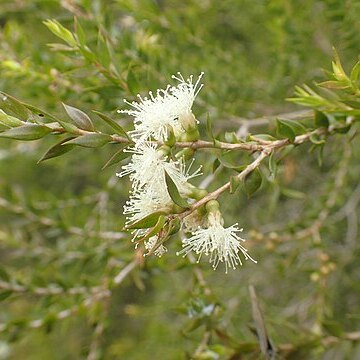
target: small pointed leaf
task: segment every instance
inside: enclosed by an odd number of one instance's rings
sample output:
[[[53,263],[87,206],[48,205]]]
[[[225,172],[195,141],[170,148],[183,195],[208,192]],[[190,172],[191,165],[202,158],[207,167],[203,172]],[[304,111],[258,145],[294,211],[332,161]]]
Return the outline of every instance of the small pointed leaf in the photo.
[[[127,230],[136,229],[141,229],[154,227],[157,223],[160,216],[165,215],[165,213],[161,211],[159,211],[148,215],[132,224],[125,226],[126,231]]]
[[[62,146],[71,144],[81,146],[83,147],[94,148],[102,147],[103,146],[112,140],[111,136],[106,134],[95,133],[93,134],[88,134],[81,136],[75,138],[69,141],[68,141],[63,145]]]
[[[102,168],[102,170],[103,170],[111,166],[116,164],[130,156],[132,155],[130,154],[132,153],[123,151],[124,147],[123,145],[117,152],[115,152],[105,164]]]
[[[5,138],[7,138],[19,140],[23,140],[27,141],[39,139],[53,131],[49,128],[43,125],[33,124],[28,124],[26,125],[18,126],[18,127],[7,130],[1,133],[0,132],[0,137]]]
[[[116,122],[108,116],[100,112],[93,110],[93,112],[97,115],[109,125],[118,135],[123,136],[129,139],[129,138],[125,130]]]
[[[86,114],[82,111],[74,107],[67,105],[63,103],[64,108],[68,115],[73,121],[76,126],[81,129],[89,131],[94,131],[95,129],[91,120],[87,114]]]
[[[171,198],[175,204],[183,208],[188,208],[189,205],[188,205],[187,201],[183,198],[181,196],[174,182],[168,173],[165,170],[165,179],[167,187],[168,192]]]
[[[60,141],[60,142],[49,148],[45,154],[38,160],[38,163],[52,158],[57,157],[66,153],[73,149],[76,146],[72,144],[67,144],[63,145],[64,143],[74,139],[74,137],[70,137]]]

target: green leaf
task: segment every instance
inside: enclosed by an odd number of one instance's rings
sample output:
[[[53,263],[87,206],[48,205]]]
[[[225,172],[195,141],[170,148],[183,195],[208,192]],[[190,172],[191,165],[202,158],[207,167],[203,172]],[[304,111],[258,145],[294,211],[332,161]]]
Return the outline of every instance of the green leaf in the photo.
[[[76,126],[81,129],[89,131],[94,131],[95,129],[91,120],[87,114],[86,114],[82,111],[74,107],[67,105],[63,103],[64,108],[68,115],[73,121]]]
[[[73,149],[76,145],[68,144],[62,145],[65,143],[75,138],[73,137],[69,137],[67,138],[62,140],[53,146],[49,148],[45,154],[38,160],[38,163],[42,162],[42,161],[56,157],[57,157],[66,153]]]
[[[21,102],[15,98],[3,92],[0,92],[0,109],[4,110],[6,112],[5,113],[13,115],[21,120],[27,121],[29,118],[30,113],[29,112],[27,108]]]
[[[128,139],[130,139],[127,134],[125,130],[116,122],[108,116],[100,112],[93,110],[93,112],[108,124],[118,135],[126,137]]]
[[[281,123],[285,124],[289,127],[294,131],[295,135],[299,135],[303,134],[307,132],[307,130],[300,121],[296,121],[284,119],[278,119],[276,120],[283,122]]]
[[[279,118],[276,122],[276,126],[277,126],[276,130],[277,134],[280,138],[285,138],[289,139],[290,143],[294,141],[296,136],[295,132],[292,127],[282,120],[279,120]]]
[[[74,125],[68,122],[63,121],[61,120],[57,120],[57,121],[66,131],[67,132],[71,134],[78,134],[78,128]]]
[[[359,78],[360,66],[360,61],[358,61],[354,66],[352,69],[350,76],[350,80],[353,82],[357,82]]]
[[[19,140],[23,140],[27,141],[39,139],[53,131],[49,128],[43,125],[33,124],[26,124],[28,125],[24,125],[4,131],[4,132],[0,133],[0,137],[5,138],[7,138]]]
[[[269,157],[269,169],[272,177],[275,178],[277,171],[277,162],[275,158],[274,152],[272,152]]]
[[[86,44],[86,36],[84,31],[78,19],[75,16],[74,21],[74,23],[75,33],[79,43],[83,48]]]
[[[287,188],[281,188],[281,190],[280,190],[283,195],[289,198],[300,200],[304,199],[306,198],[306,194],[302,192],[293,189]]]
[[[225,136],[225,141],[229,143],[239,143],[239,138],[238,140],[237,136],[235,132],[225,132],[224,138]]]
[[[230,179],[230,192],[231,194],[235,193],[235,192],[239,186],[241,182],[238,178],[237,176],[231,176]]]
[[[63,145],[62,146],[71,144],[90,148],[96,148],[101,147],[108,143],[108,142],[112,141],[112,137],[111,136],[106,134],[95,133],[93,134],[88,134],[81,136],[75,138],[69,141],[68,141]]]
[[[63,40],[70,45],[74,47],[78,46],[77,45],[77,42],[72,33],[62,25],[56,20],[52,20],[48,19],[42,23],[55,35]]]
[[[174,182],[168,173],[165,170],[165,178],[168,192],[171,198],[175,204],[183,208],[188,208],[189,205],[188,205],[187,201],[183,198],[181,196]]]
[[[315,110],[315,114],[314,119],[316,128],[317,127],[323,127],[327,128],[329,126],[329,122],[328,118],[324,113],[317,110]]]
[[[262,181],[262,177],[261,172],[258,170],[260,169],[256,169],[253,171],[247,176],[246,177],[244,181],[244,189],[246,193],[249,198],[261,187]]]
[[[96,53],[100,62],[103,66],[104,68],[108,68],[111,61],[111,55],[107,39],[104,37],[100,30],[98,34],[97,45],[97,49]]]
[[[319,135],[314,134],[312,135],[311,135],[309,139],[310,139],[310,140],[313,144],[320,145],[325,143],[325,140],[320,137]]]
[[[151,228],[155,226],[157,223],[160,216],[165,215],[166,215],[166,213],[162,211],[158,211],[148,215],[132,224],[125,226],[125,230],[138,229]]]
[[[102,170],[103,170],[111,166],[116,164],[130,156],[132,155],[130,154],[132,153],[123,151],[124,150],[124,146],[122,146],[119,150],[115,152],[105,164],[102,168]]]
[[[13,291],[11,290],[2,290],[4,291],[0,291],[0,301],[3,301],[13,294]]]
[[[226,168],[232,169],[238,172],[241,172],[247,166],[241,165],[240,166],[237,162],[239,161],[237,156],[238,155],[233,152],[229,151],[231,152],[226,152],[222,154],[222,155],[218,157],[219,162]],[[233,158],[235,154],[236,156],[237,157]]]
[[[136,95],[139,91],[140,86],[138,81],[132,70],[131,69],[128,71],[127,78],[127,85],[131,93],[131,94]]]
[[[6,126],[11,128],[19,126],[24,125],[24,122],[14,117],[7,114],[1,110],[0,111],[0,123],[5,125]]]
[[[268,134],[257,134],[255,135],[249,134],[248,139],[250,141],[256,141],[258,139],[266,141],[273,141],[277,140],[276,138]]]
[[[153,236],[154,236],[160,232],[164,225],[166,220],[166,216],[164,215],[162,215],[158,218],[157,222],[154,227],[149,230],[141,239],[136,242],[140,242],[145,241],[147,240]]]

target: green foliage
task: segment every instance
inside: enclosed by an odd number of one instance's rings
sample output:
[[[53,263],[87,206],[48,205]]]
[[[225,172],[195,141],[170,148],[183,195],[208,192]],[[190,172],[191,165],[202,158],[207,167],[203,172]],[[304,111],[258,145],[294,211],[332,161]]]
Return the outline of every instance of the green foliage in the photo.
[[[0,5],[0,119],[0,358],[9,359],[180,359],[225,359],[270,357],[273,350],[283,358],[354,358],[359,351],[358,285],[356,260],[359,254],[359,139],[357,135],[360,117],[359,6],[356,0],[296,1],[134,1],[130,0],[102,1],[4,1]],[[139,91],[142,95],[166,85],[178,70],[186,75],[198,73],[205,70],[204,84],[193,109],[198,119],[201,137],[213,144],[205,149],[176,148],[173,137],[168,143],[169,157],[191,159],[195,154],[205,176],[193,180],[197,187],[205,177],[206,189],[210,192],[230,182],[219,202],[227,224],[238,222],[257,265],[245,262],[243,267],[226,275],[190,258],[183,260],[174,254],[181,249],[178,214],[208,194],[205,190],[188,201],[166,173],[169,195],[175,204],[170,214],[159,211],[124,227],[133,231],[145,230],[134,251],[130,233],[123,232],[122,205],[127,201],[129,182],[113,176],[132,153],[127,150],[133,143],[127,132],[133,128],[127,118],[115,111],[123,108],[123,97],[131,101]],[[258,150],[234,151],[221,148],[222,144],[252,147],[274,145],[263,162],[240,181],[239,176],[260,155]],[[156,235],[157,248],[165,242],[170,251],[163,258],[144,257],[143,243]],[[329,68],[334,45],[336,49],[331,71],[323,75],[320,69]],[[308,112],[299,111],[298,105],[310,108]],[[195,213],[200,216],[206,211],[202,206]],[[257,295],[247,287],[254,284]]]

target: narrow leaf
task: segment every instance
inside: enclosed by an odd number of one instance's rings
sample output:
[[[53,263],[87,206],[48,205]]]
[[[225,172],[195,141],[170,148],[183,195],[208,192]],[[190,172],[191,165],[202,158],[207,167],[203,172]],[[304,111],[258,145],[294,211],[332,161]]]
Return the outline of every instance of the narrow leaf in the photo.
[[[7,94],[3,92],[0,92],[0,108],[6,112],[7,113],[13,115],[18,118],[22,120],[27,121],[29,118],[29,114],[30,116],[28,109],[18,100],[12,96]]]
[[[82,111],[74,107],[67,105],[63,103],[64,108],[68,115],[73,121],[76,126],[81,129],[89,131],[94,131],[95,129],[91,120],[87,114],[86,114]]]
[[[64,139],[58,143],[48,149],[46,153],[38,160],[38,163],[51,158],[57,157],[66,153],[73,149],[76,146],[72,144],[67,144],[63,145],[64,143],[73,139],[74,139],[74,137],[70,137],[65,139]]]
[[[151,228],[155,226],[157,223],[160,216],[165,215],[165,213],[161,211],[157,211],[159,212],[152,213],[130,225],[126,226],[125,227],[126,230],[137,229]]]
[[[129,152],[124,152],[124,146],[122,146],[119,150],[115,152],[105,164],[102,168],[102,170],[103,170],[111,166],[116,164],[130,156],[132,154]]]
[[[129,139],[129,138],[125,130],[116,122],[108,116],[100,112],[93,110],[93,112],[97,115],[109,125],[118,135],[123,136]]]
[[[56,20],[52,20],[48,19],[50,20],[43,21],[44,25],[55,35],[63,40],[72,46],[77,46],[77,43],[72,33],[62,25]]]
[[[165,178],[168,192],[171,198],[175,204],[183,208],[188,208],[189,205],[188,205],[187,201],[183,198],[181,196],[174,182],[168,173],[165,170]]]
[[[10,128],[19,126],[24,125],[24,122],[16,118],[5,113],[4,111],[0,110],[0,123]]]
[[[139,240],[136,242],[142,242],[147,240],[153,236],[154,236],[160,232],[164,225],[166,220],[166,216],[162,215],[158,218],[156,225],[152,228]]]
[[[4,132],[0,133],[0,137],[5,138],[7,138],[19,140],[23,140],[27,141],[39,139],[43,137],[52,131],[53,130],[43,125],[33,124],[26,124],[28,125],[24,125],[4,131]]]
[[[111,136],[105,134],[95,133],[93,134],[88,134],[81,136],[75,138],[65,143],[67,145],[71,144],[90,148],[97,148],[103,146],[112,140]]]

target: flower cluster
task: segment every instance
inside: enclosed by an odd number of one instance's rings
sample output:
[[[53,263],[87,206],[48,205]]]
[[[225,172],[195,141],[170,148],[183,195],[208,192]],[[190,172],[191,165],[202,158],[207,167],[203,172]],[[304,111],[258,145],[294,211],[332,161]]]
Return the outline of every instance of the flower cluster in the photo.
[[[186,79],[179,73],[172,77],[179,82],[177,86],[168,86],[164,89],[157,90],[156,95],[150,92],[148,97],[142,97],[138,95],[139,101],[126,102],[132,109],[119,111],[134,116],[134,129],[130,134],[134,142],[133,147],[126,150],[132,153],[131,161],[122,167],[122,171],[116,175],[120,177],[129,176],[132,186],[129,199],[124,206],[124,213],[127,217],[126,226],[131,227],[139,221],[156,213],[174,216],[178,210],[169,192],[166,176],[170,177],[178,192],[181,196],[191,202],[199,199],[199,193],[203,194],[204,190],[198,189],[188,181],[200,174],[200,168],[190,174],[190,167],[186,169],[185,161],[180,152],[174,156],[171,154],[168,141],[171,136],[177,140],[194,141],[198,133],[197,122],[192,112],[192,105],[203,84],[200,83],[203,73],[194,82],[193,75]],[[242,263],[239,255],[240,251],[245,258],[253,260],[241,244],[244,240],[236,234],[241,231],[236,224],[227,228],[223,228],[223,221],[216,201],[211,201],[212,206],[206,206],[206,210],[202,212],[195,211],[183,219],[182,230],[193,235],[182,242],[183,249],[178,254],[185,256],[192,251],[199,255],[199,261],[202,255],[209,256],[212,265],[215,270],[219,263],[224,262],[227,273],[228,267],[235,268]],[[163,244],[172,230],[170,221],[164,221],[163,226],[153,233],[154,227],[135,229],[133,239],[138,244],[143,241],[148,254],[163,255],[167,250]]]

